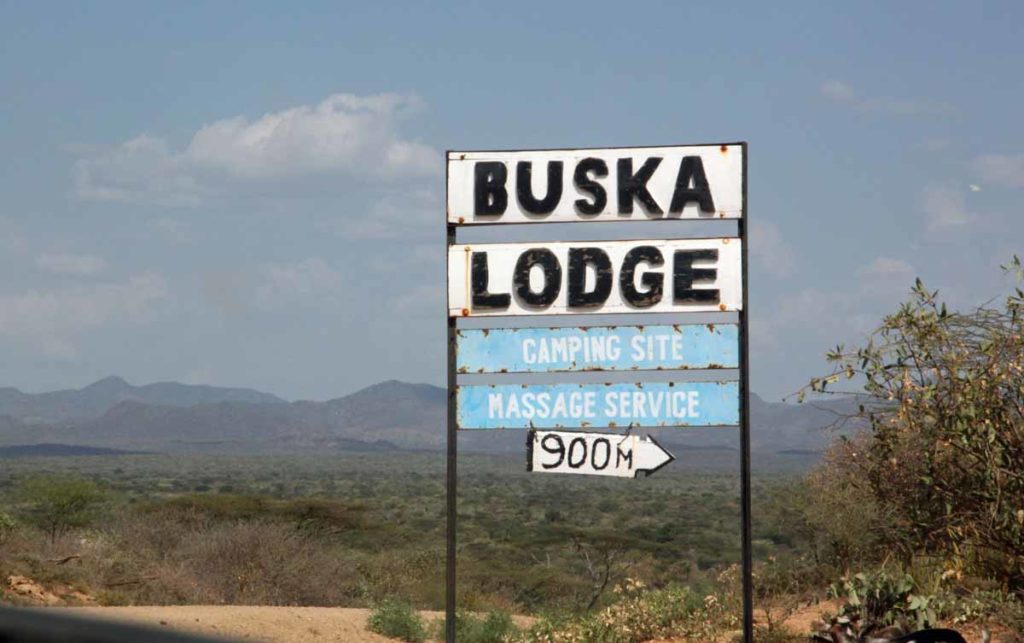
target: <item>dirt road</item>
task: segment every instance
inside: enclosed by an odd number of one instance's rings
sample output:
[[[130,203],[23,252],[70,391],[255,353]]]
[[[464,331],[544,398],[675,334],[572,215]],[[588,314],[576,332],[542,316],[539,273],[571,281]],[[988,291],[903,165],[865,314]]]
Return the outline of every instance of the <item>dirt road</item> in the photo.
[[[276,643],[307,643],[315,641],[334,642],[388,642],[394,640],[368,632],[365,627],[369,610],[351,608],[237,606],[146,606],[142,607],[83,607],[49,608],[85,616],[171,628],[176,630],[255,641],[272,641]],[[424,613],[427,619],[438,618],[438,613]]]

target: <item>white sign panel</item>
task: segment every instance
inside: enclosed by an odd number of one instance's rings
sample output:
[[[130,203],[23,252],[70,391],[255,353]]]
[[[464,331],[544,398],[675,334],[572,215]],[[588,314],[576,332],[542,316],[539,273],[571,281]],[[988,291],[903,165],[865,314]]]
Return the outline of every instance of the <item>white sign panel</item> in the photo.
[[[743,144],[505,152],[449,152],[447,220],[452,224],[474,224],[549,222],[621,221],[740,218],[743,213]]]
[[[641,472],[648,476],[673,460],[673,456],[652,438],[648,436],[534,430],[530,432],[528,446],[528,470],[538,472],[584,474],[617,477],[636,478]]]
[[[715,312],[740,310],[742,303],[741,241],[736,238],[703,239],[451,245],[448,252],[448,316],[473,316],[661,312]]]

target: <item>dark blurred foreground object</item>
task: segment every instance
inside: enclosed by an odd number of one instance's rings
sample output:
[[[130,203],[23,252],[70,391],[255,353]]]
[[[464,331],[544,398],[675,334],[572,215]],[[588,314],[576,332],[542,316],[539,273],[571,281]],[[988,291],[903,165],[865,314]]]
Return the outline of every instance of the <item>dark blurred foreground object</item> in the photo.
[[[872,625],[862,628],[858,628],[858,620],[845,617],[833,618],[831,625],[812,636],[812,640],[827,643],[967,643],[961,634],[953,630],[947,629],[930,629],[922,630],[908,634],[903,634],[895,628],[882,628]]]
[[[0,608],[0,642],[5,643],[226,643],[229,639],[205,637],[168,631],[144,626],[115,623],[59,613],[59,608],[30,609]]]

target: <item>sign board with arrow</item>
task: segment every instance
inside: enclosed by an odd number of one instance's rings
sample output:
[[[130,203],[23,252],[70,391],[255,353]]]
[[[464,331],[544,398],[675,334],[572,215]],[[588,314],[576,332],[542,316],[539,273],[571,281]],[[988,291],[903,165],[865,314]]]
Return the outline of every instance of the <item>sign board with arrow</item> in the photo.
[[[675,457],[650,436],[627,435],[558,431],[530,430],[527,444],[527,467],[529,471],[555,473],[584,474],[630,478],[638,477],[642,473],[647,477],[672,461]]]
[[[510,429],[527,430],[527,467],[532,472],[579,474],[630,479],[658,472],[675,458],[652,438],[631,432],[639,427],[739,427],[740,457],[744,641],[753,642],[753,614],[750,477],[747,147],[745,143],[651,147],[448,152],[446,177],[448,380],[447,449],[446,642],[454,643],[458,436],[461,430],[491,431]]]

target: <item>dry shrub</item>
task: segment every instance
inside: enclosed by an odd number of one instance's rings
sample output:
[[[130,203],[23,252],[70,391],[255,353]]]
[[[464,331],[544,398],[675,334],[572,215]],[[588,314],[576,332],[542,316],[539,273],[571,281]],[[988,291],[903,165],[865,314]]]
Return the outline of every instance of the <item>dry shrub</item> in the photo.
[[[214,526],[197,538],[185,542],[180,552],[184,560],[190,561],[197,570],[203,570],[202,585],[222,602],[236,604],[286,605],[291,604],[337,604],[352,596],[345,584],[351,580],[351,571],[309,538],[286,525],[256,521]]]
[[[398,595],[418,605],[440,607],[444,605],[444,584],[436,581],[444,575],[444,553],[437,548],[425,548],[417,551],[407,552],[400,555],[387,551],[377,554],[361,556],[356,564],[356,570],[353,576],[358,578],[361,596],[370,601],[381,601]]]
[[[686,587],[671,586],[664,589],[647,591],[642,589],[630,592],[620,601],[598,612],[566,622],[542,620],[527,633],[527,639],[535,643],[635,643],[664,638],[688,642],[706,642],[737,626],[737,612],[730,596],[711,594],[702,597]]]
[[[952,311],[918,280],[912,291],[912,298],[882,322],[861,348],[849,351],[840,346],[828,355],[835,368],[829,376],[811,381],[810,390],[823,393],[839,380],[859,378],[863,383],[864,404],[856,415],[871,426],[855,459],[847,459],[852,479],[869,491],[875,504],[882,510],[886,544],[908,561],[915,553],[945,554],[952,570],[973,572],[995,579],[1013,589],[1024,591],[1024,475],[1020,467],[1024,454],[1024,294],[1019,287],[999,305],[962,312]],[[1024,267],[1017,257],[1007,269],[1021,277]]]
[[[124,520],[105,542],[102,586],[115,591],[114,601],[156,604],[197,603],[287,605],[327,605],[350,604],[358,597],[354,568],[325,542],[307,534],[292,525],[261,520],[235,521],[223,523],[200,521],[180,522],[170,519],[156,521],[141,516]]]
[[[867,435],[848,440],[838,440],[831,447],[819,465],[807,477],[808,492],[804,498],[804,518],[811,531],[811,544],[817,562],[845,571],[863,561],[874,560],[884,545],[896,536],[890,533],[894,521],[886,518],[867,479],[865,452],[869,447]]]

